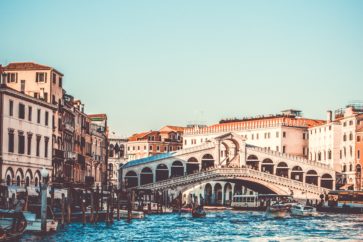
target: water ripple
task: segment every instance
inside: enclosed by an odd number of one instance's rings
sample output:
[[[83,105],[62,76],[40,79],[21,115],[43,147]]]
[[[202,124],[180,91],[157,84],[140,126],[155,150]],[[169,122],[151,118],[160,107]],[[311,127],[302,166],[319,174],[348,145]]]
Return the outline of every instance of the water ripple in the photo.
[[[325,214],[316,217],[298,218],[289,217],[284,219],[272,219],[264,216],[263,212],[218,211],[220,212],[209,212],[206,218],[195,219],[189,214],[150,215],[142,220],[134,220],[129,223],[123,220],[117,221],[112,225],[107,225],[103,223],[83,225],[79,223],[75,223],[67,226],[56,233],[45,237],[41,237],[34,235],[26,234],[21,241],[95,241],[99,242],[104,241],[179,241],[262,241],[324,241],[347,240],[354,241],[363,240],[363,215],[347,215]]]

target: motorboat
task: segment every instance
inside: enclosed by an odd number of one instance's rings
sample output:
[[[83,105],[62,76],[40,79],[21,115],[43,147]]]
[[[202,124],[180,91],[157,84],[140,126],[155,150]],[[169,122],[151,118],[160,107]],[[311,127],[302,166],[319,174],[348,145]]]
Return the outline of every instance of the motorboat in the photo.
[[[314,207],[310,206],[303,205],[299,204],[295,205],[293,205],[290,209],[290,211],[291,215],[296,216],[316,216],[317,214],[316,209]]]
[[[275,218],[284,218],[287,214],[289,210],[289,207],[282,203],[275,203],[267,207],[266,214],[267,216]]]
[[[203,210],[203,206],[197,206],[197,207],[192,209],[192,217],[195,218],[201,218],[206,217],[206,213],[204,209]]]
[[[24,232],[27,226],[27,222],[22,212],[18,212],[13,210],[6,210],[0,209],[0,241],[14,241],[20,239],[20,238]]]
[[[27,222],[27,226],[26,231],[36,232],[40,232],[42,231],[41,224],[41,205],[29,205],[28,209],[27,211],[23,211],[24,217],[25,217]],[[46,231],[47,232],[49,232],[56,231],[58,226],[58,222],[55,218],[54,214],[51,208],[48,205],[47,210]]]

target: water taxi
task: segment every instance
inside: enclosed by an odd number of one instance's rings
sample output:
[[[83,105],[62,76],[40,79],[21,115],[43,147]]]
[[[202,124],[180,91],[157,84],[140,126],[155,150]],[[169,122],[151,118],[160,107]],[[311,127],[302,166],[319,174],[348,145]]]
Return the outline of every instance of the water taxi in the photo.
[[[316,216],[317,214],[317,212],[315,208],[311,206],[301,205],[302,204],[291,205],[290,211],[291,215],[296,216]]]
[[[233,196],[233,199],[231,203],[231,207],[234,209],[239,210],[249,210],[266,211],[266,208],[273,203],[279,202],[292,203],[294,202],[292,196],[288,195],[266,194],[243,195],[242,195],[237,194]]]
[[[277,202],[277,203],[272,204],[272,205],[267,207],[266,212],[266,216],[274,218],[283,218],[287,215],[289,211],[289,207],[282,203]]]
[[[27,226],[27,223],[22,212],[20,212],[12,210],[6,210],[0,209],[0,241],[16,241],[21,238],[21,237],[25,230]]]

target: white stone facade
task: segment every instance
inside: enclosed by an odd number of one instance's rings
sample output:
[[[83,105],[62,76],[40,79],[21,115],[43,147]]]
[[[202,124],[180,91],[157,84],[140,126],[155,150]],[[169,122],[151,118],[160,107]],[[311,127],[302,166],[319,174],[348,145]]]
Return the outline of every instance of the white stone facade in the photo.
[[[1,116],[0,120],[1,148],[0,152],[1,166],[1,183],[11,185],[15,184],[19,186],[28,185],[38,185],[40,180],[40,171],[43,167],[47,169],[51,175],[52,171],[52,147],[53,119],[53,113],[56,109],[56,106],[50,104],[35,98],[26,95],[6,87],[2,86],[0,89],[0,110]]]

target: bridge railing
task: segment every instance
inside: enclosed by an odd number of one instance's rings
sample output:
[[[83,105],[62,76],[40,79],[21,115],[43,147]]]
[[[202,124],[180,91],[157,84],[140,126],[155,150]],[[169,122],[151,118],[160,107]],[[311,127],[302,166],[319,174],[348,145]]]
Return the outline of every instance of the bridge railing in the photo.
[[[326,169],[333,170],[329,165],[307,159],[302,157],[289,154],[283,153],[276,151],[269,150],[261,147],[253,146],[248,146],[247,149],[255,150],[256,151],[270,155],[277,156],[291,160],[308,165],[316,166],[322,168]]]
[[[232,177],[251,177],[262,180],[266,182],[273,182],[285,186],[297,188],[301,190],[306,190],[318,194],[324,193],[329,191],[329,189],[323,188],[318,186],[287,178],[278,176],[271,174],[244,167],[240,168],[215,168],[205,171],[188,175],[177,177],[172,178],[154,183],[143,185],[138,188],[155,189],[160,189],[166,187],[171,187],[176,186],[187,183],[193,183],[200,180],[200,181],[211,178]]]

